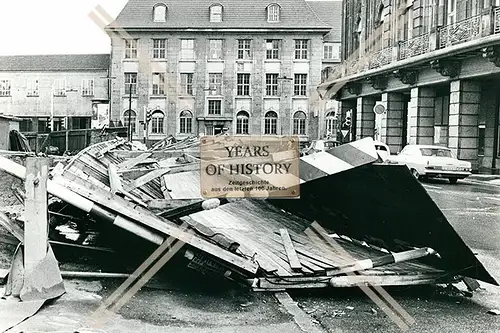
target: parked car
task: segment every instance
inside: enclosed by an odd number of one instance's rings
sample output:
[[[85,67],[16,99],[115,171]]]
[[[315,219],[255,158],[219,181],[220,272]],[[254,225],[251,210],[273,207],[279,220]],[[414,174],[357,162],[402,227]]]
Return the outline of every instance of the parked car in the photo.
[[[390,156],[385,163],[394,164],[405,164],[410,170],[413,176],[418,179],[433,178],[447,178],[451,184],[455,184],[458,179],[463,179],[467,177],[471,174],[471,162],[458,160],[452,150],[446,147],[427,145],[407,145],[398,155]]]
[[[300,155],[302,156],[311,154],[322,151],[325,151],[338,146],[341,145],[341,142],[334,140],[313,140],[310,145],[302,150]]]
[[[385,143],[378,141],[374,141],[374,144],[378,155],[382,161],[386,161],[391,154],[390,149]]]

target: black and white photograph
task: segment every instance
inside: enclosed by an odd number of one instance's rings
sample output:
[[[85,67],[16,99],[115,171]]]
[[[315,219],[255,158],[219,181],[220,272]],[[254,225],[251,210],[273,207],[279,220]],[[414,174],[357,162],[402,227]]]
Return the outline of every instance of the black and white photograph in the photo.
[[[370,332],[393,333],[500,333],[500,0],[181,0],[5,0],[0,3],[0,21],[4,28],[0,38],[0,333],[347,333]]]

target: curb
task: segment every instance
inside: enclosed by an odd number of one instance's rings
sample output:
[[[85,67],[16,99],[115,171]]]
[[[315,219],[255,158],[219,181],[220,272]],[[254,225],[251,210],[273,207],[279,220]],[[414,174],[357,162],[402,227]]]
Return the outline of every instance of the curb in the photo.
[[[490,181],[500,179],[500,175],[485,175],[477,174],[473,174],[466,178],[482,181]]]

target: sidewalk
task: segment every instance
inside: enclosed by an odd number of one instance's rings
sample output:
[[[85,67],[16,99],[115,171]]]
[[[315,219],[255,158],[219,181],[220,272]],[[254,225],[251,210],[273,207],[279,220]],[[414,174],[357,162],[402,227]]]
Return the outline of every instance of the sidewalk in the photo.
[[[473,174],[469,176],[468,179],[471,179],[481,181],[487,181],[500,180],[500,175],[479,174],[478,174]]]

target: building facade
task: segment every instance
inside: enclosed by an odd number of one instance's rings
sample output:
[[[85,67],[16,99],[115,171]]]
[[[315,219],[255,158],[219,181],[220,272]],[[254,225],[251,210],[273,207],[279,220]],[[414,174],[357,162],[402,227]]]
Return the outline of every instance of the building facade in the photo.
[[[331,31],[331,25],[323,21],[308,2],[301,0],[285,0],[274,3],[258,0],[249,2],[228,0],[211,3],[199,0],[158,2],[154,0],[130,0],[114,22],[107,27],[112,46],[111,59],[111,119],[132,127],[135,139],[159,140],[170,134],[179,138],[192,135],[214,135],[226,131],[231,134],[259,134],[298,135],[305,141],[325,135],[325,101],[320,99],[316,89],[322,78],[326,45],[323,37]],[[332,47],[325,62],[333,64],[340,62],[334,55],[340,38],[327,44]]]
[[[324,98],[340,100],[342,112],[352,111],[353,121],[351,129],[356,139],[369,136],[377,137],[388,144],[393,154],[399,152],[406,143],[444,145],[450,147],[460,159],[470,161],[476,171],[492,172],[497,173],[500,153],[499,142],[500,40],[500,9],[496,1],[484,0],[345,0],[343,8],[342,57],[344,62],[320,85],[319,90]],[[375,115],[372,108],[378,103],[387,110],[381,115]]]
[[[52,130],[91,128],[92,124],[98,123],[97,114],[103,114],[106,122],[108,118],[108,86],[109,54],[89,54],[85,55],[0,56],[0,113],[21,118],[20,127],[20,132],[29,132],[46,133]]]

